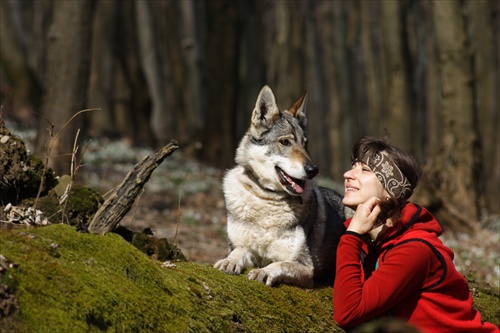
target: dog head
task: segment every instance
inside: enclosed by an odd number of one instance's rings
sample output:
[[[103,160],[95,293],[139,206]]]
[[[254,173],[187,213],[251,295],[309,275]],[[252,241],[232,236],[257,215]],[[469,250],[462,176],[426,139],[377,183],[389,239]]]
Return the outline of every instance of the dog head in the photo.
[[[280,111],[277,105],[274,94],[268,86],[264,86],[258,96],[251,118],[251,126],[239,145],[236,156],[236,162],[252,172],[262,187],[275,192],[286,192],[291,195],[297,196],[303,194],[307,180],[314,178],[318,174],[318,169],[311,159],[307,151],[307,139],[305,130],[307,119],[305,114],[307,99],[307,95],[302,96],[288,110]]]

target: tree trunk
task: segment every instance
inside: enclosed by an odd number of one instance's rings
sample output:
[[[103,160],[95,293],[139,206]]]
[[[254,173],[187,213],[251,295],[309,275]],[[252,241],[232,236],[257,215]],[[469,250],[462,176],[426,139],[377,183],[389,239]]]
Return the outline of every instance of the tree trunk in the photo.
[[[117,35],[117,48],[116,53],[121,69],[124,81],[121,86],[127,91],[122,102],[123,113],[116,115],[123,118],[119,121],[127,126],[120,130],[129,137],[134,145],[145,145],[154,147],[157,143],[150,126],[150,119],[152,107],[151,95],[149,90],[145,88],[147,83],[141,64],[140,49],[137,31],[136,9],[133,2],[121,1],[118,6],[119,10],[118,18],[119,32]]]
[[[447,216],[447,220],[455,221],[466,226],[472,226],[478,219],[477,200],[478,196],[476,178],[477,162],[475,158],[477,139],[476,127],[474,116],[473,92],[470,85],[472,75],[470,54],[467,45],[467,38],[464,21],[461,12],[460,2],[448,1],[432,2],[433,23],[435,30],[441,97],[441,110],[443,118],[439,148],[437,155],[433,156],[428,164],[426,185],[430,188],[429,192],[439,195],[443,210],[441,214]]]
[[[75,114],[86,107],[89,71],[90,39],[90,30],[92,15],[92,0],[81,0],[79,1],[59,1],[54,3],[53,21],[49,33],[49,42],[47,60],[46,90],[42,107],[42,114],[53,126],[53,132],[49,134],[47,130],[48,124],[43,119],[39,123],[36,146],[36,152],[38,156],[45,156],[47,152],[46,148],[50,149],[49,164],[57,174],[68,174],[70,170],[70,158],[77,129],[84,131],[84,120],[81,116],[74,119],[63,129],[64,124]]]
[[[5,112],[19,115],[25,109],[38,110],[42,92],[41,85],[34,72],[29,65],[28,60],[29,54],[23,53],[23,48],[16,35],[15,27],[12,21],[13,15],[8,1],[0,1],[0,64],[11,87],[12,94],[8,105],[4,99],[1,105],[7,108]]]
[[[382,84],[383,88],[374,92],[376,95],[383,96],[384,104],[378,111],[378,117],[383,120],[378,126],[378,130],[388,129],[391,140],[402,148],[407,149],[412,149],[412,136],[416,135],[411,130],[412,126],[415,122],[412,116],[415,112],[414,106],[411,103],[409,92],[409,82],[405,63],[404,52],[406,46],[403,32],[405,28],[402,24],[401,2],[397,1],[382,1],[380,5],[381,14],[379,18],[381,26],[382,45],[384,53],[383,70],[376,75],[386,78],[385,82]],[[379,66],[372,66],[376,68]]]
[[[203,106],[205,103],[205,94],[202,86],[202,82],[204,78],[202,70],[202,43],[199,35],[200,23],[196,10],[196,2],[193,0],[184,0],[179,3],[180,9],[182,32],[180,36],[183,56],[185,60],[186,73],[185,78],[185,88],[182,96],[184,101],[185,109],[185,117],[188,121],[185,131],[190,134],[191,139],[201,139],[192,134],[199,132],[202,129],[204,121],[203,112]]]
[[[306,50],[308,50],[305,61],[310,64],[307,69],[306,81],[309,82],[307,89],[308,93],[307,111],[308,121],[308,133],[309,139],[316,144],[309,146],[311,157],[319,168],[321,175],[335,174],[335,167],[340,165],[332,162],[332,156],[334,161],[338,145],[340,141],[338,134],[338,121],[336,112],[338,108],[338,96],[336,82],[330,78],[335,76],[335,66],[331,60],[334,53],[334,43],[331,28],[326,29],[320,28],[327,26],[333,21],[331,2],[309,2],[306,8]]]
[[[115,46],[116,35],[118,31],[117,26],[116,14],[118,3],[116,0],[110,0],[106,1],[98,1],[96,4],[92,30],[92,41],[91,70],[89,86],[88,106],[95,107],[102,109],[100,111],[94,112],[90,115],[89,130],[89,135],[92,137],[113,136],[118,134],[118,130],[114,119],[115,101],[111,96],[115,96],[114,88],[115,90],[114,75],[117,67],[113,53]]]
[[[152,5],[149,1],[136,0],[135,5],[136,21],[139,49],[140,61],[147,85],[147,89],[150,93],[152,105],[151,109],[150,125],[157,139],[161,142],[167,142],[171,133],[168,132],[162,121],[162,115],[167,110],[164,95],[164,85],[160,69],[160,63],[158,57],[158,52],[156,46],[154,18],[152,11]]]
[[[249,1],[240,1],[239,6],[240,16],[242,20],[242,25],[240,41],[241,47],[241,52],[239,66],[239,78],[238,86],[241,88],[237,92],[238,97],[235,118],[236,123],[235,140],[239,141],[249,127],[251,116],[255,102],[260,90],[265,82],[264,55],[261,48],[262,25],[256,3]]]
[[[492,6],[497,6],[497,15],[500,10],[499,2],[493,1],[467,1],[466,6],[469,19],[468,29],[471,48],[474,52],[472,61],[474,79],[473,83],[475,98],[475,107],[477,111],[478,128],[480,129],[481,163],[481,175],[487,175],[476,179],[480,184],[480,206],[485,208],[492,213],[500,214],[500,147],[500,133],[497,128],[500,123],[500,106],[499,97],[500,85],[499,70],[500,42],[500,20],[497,16],[495,23],[493,13]]]
[[[207,57],[208,65],[207,71],[208,85],[208,98],[207,115],[203,138],[204,146],[201,153],[204,160],[218,167],[226,167],[233,164],[234,152],[236,146],[235,133],[236,88],[238,69],[238,55],[239,45],[238,41],[239,31],[237,3],[231,0],[222,1],[206,1],[206,8],[208,43]]]
[[[338,173],[341,178],[343,173],[350,165],[350,153],[353,142],[363,134],[358,118],[359,119],[356,101],[356,88],[357,82],[356,77],[357,67],[355,62],[356,54],[354,49],[357,36],[357,16],[352,8],[352,3],[342,2],[338,2],[333,2],[333,21],[334,25],[332,26],[334,42],[333,48],[334,50],[333,61],[335,68],[335,75],[332,79],[336,81],[338,96],[338,115],[339,127],[341,131],[339,147],[342,153],[334,162],[342,166]]]
[[[399,122],[396,127],[390,123],[396,114],[392,114],[392,109],[385,107],[389,104],[391,99],[388,95],[389,90],[383,85],[385,76],[393,77],[389,75],[381,75],[384,71],[384,64],[382,56],[387,49],[382,50],[382,44],[380,40],[380,28],[374,14],[378,12],[380,7],[378,2],[367,2],[359,7],[360,22],[359,27],[360,52],[361,64],[360,69],[362,69],[363,87],[361,98],[364,103],[362,104],[367,126],[366,127],[367,134],[370,133],[379,136],[383,134],[383,129],[388,128],[392,135],[403,125]],[[405,87],[403,86],[392,86],[392,93],[398,92]],[[397,46],[399,42],[398,38],[390,41]],[[382,20],[386,21],[397,20],[397,16],[391,19],[387,18]],[[388,92],[382,98],[382,91]],[[401,84],[401,80],[397,83]],[[385,102],[389,99],[389,103]]]

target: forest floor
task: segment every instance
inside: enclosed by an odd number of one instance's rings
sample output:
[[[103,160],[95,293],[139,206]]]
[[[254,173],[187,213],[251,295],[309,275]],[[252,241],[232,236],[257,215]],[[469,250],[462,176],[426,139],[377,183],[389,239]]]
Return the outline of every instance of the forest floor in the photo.
[[[227,255],[226,222],[226,214],[221,186],[224,171],[207,166],[184,156],[181,148],[165,159],[154,172],[134,206],[120,224],[137,232],[149,227],[157,238],[166,238],[169,242],[178,246],[190,261],[211,264]],[[153,153],[153,149],[139,148],[132,148],[122,141],[94,140],[87,146],[78,179],[81,184],[94,188],[104,195],[120,184],[129,171],[144,157]],[[500,289],[500,235],[499,228],[500,222],[498,218],[487,228],[478,227],[474,233],[458,233],[448,230],[441,236],[442,241],[455,252],[455,264],[462,273],[475,272],[478,280],[486,282],[495,287]],[[33,131],[11,128],[12,132],[22,138],[29,148],[35,135]]]

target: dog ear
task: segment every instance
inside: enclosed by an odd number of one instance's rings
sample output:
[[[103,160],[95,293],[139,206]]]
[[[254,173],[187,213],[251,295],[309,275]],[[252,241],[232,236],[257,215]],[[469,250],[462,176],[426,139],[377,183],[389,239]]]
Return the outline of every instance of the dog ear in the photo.
[[[269,128],[279,116],[280,114],[274,95],[271,89],[266,85],[261,90],[258,96],[252,115],[252,125],[255,129],[259,129],[260,127]]]
[[[307,97],[307,93],[306,93],[301,97],[289,108],[288,112],[298,119],[300,125],[303,129],[306,127],[307,121],[306,115]]]

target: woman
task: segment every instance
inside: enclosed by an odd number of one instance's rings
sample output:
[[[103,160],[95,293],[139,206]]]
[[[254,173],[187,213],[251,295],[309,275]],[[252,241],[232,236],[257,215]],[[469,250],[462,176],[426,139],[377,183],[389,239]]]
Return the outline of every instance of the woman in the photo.
[[[341,238],[337,253],[337,263],[333,302],[335,320],[339,326],[348,329],[377,318],[386,316],[405,321],[423,332],[500,332],[496,326],[487,322],[482,323],[480,313],[472,308],[472,299],[466,279],[456,271],[453,262],[453,252],[438,239],[442,231],[438,222],[426,209],[408,201],[418,183],[418,165],[412,156],[382,140],[365,137],[354,143],[352,154],[352,168],[344,174],[345,188],[343,204],[355,210],[353,217],[345,222],[347,230]]]

